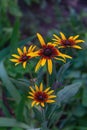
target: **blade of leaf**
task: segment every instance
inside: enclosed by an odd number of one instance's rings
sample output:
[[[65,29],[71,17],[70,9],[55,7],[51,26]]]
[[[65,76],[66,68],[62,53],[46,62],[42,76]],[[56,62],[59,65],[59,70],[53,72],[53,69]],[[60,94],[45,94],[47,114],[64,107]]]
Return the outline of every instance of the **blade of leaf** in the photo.
[[[56,78],[58,81],[62,81],[63,78],[62,78],[65,72],[69,67],[71,64],[71,62],[69,62],[61,66],[57,74]]]
[[[21,97],[15,86],[13,85],[8,76],[3,63],[2,61],[0,64],[0,77],[4,85],[10,94],[14,99],[16,102],[16,103],[20,103],[19,102],[21,98]]]
[[[77,93],[82,84],[81,82],[79,82],[66,86],[61,90],[57,93],[57,102],[60,103],[58,102],[62,103],[66,103],[69,102],[72,97]]]
[[[0,127],[18,127],[26,129],[28,129],[32,130],[28,125],[22,122],[19,122],[15,119],[11,118],[7,118],[1,117],[0,120]]]
[[[16,48],[17,46],[19,35],[19,19],[17,19],[14,25],[13,31],[12,34],[10,43],[11,49],[12,50]]]

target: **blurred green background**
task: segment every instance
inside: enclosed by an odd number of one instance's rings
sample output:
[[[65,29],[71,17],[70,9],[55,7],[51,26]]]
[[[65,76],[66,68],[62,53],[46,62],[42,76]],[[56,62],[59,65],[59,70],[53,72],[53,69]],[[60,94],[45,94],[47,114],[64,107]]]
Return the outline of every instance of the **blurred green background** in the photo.
[[[36,42],[36,34],[37,32],[41,33],[46,40],[51,40],[53,33],[58,34],[61,30],[67,37],[70,36],[79,34],[81,39],[85,40],[85,43],[80,45],[84,48],[81,50],[74,50],[72,63],[64,70],[63,74],[59,73],[63,76],[59,80],[64,86],[70,84],[77,82],[81,82],[81,86],[77,94],[70,100],[61,107],[58,112],[59,116],[56,120],[52,129],[53,130],[87,130],[87,56],[87,42],[86,44],[87,38],[87,0],[72,0],[74,1],[66,0],[29,0],[0,0],[0,130],[25,130],[23,129],[31,130],[23,124],[19,124],[15,120],[23,122],[32,126],[35,122],[37,128],[38,125],[37,119],[31,122],[30,120],[34,113],[31,112],[30,105],[31,104],[27,105],[29,101],[25,98],[28,90],[30,76],[28,72],[28,66],[25,71],[21,65],[15,67],[14,64],[9,61],[12,53],[16,53],[16,48],[21,47],[25,44],[27,46],[32,43]],[[36,78],[36,75],[34,73],[34,62],[32,62],[29,67],[30,67],[34,77]]]

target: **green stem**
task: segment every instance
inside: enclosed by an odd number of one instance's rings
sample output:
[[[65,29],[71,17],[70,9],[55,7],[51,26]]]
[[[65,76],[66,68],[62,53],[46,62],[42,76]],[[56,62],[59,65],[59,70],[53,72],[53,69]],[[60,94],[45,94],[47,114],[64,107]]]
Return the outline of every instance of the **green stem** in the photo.
[[[48,66],[46,64],[47,71],[46,78],[47,86],[49,86],[49,77]]]
[[[34,79],[31,71],[28,66],[28,69],[31,81],[32,85],[35,85]]]

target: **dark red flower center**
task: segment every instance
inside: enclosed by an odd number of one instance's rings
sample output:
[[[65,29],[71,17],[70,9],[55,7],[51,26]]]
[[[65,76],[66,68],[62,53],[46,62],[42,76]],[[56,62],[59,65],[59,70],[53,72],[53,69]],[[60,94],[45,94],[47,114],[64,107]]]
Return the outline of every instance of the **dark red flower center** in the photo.
[[[48,96],[45,92],[37,92],[35,95],[35,100],[39,102],[45,102],[47,100]]]
[[[62,40],[62,44],[65,46],[71,46],[75,43],[71,40]]]
[[[45,58],[52,58],[56,56],[57,55],[58,55],[57,49],[52,45],[47,45],[43,47],[40,51],[39,55]]]
[[[22,56],[21,61],[23,61],[23,62],[28,60],[29,58],[29,57],[25,55],[26,56]]]
[[[44,55],[47,56],[51,56],[52,54],[52,49],[50,48],[45,48],[43,52]]]

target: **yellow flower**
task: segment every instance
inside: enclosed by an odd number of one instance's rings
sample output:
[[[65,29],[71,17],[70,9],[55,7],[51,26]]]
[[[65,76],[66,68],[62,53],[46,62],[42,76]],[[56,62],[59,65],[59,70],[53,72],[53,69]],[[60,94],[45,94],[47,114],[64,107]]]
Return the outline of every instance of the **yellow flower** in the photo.
[[[56,44],[60,47],[58,48],[63,48],[70,47],[78,49],[83,49],[81,47],[76,44],[80,43],[85,41],[83,40],[76,39],[80,36],[79,35],[73,36],[68,37],[70,38],[66,38],[66,36],[61,32],[60,31],[61,38],[58,36],[54,34],[53,33],[54,38],[53,39],[55,44]]]
[[[28,50],[28,52],[25,45],[23,48],[23,53],[22,50],[19,48],[17,48],[18,54],[20,55],[12,54],[12,56],[16,59],[10,59],[10,61],[17,63],[14,65],[17,65],[21,63],[23,64],[23,68],[27,67],[26,66],[27,61],[31,58],[33,57],[29,55],[32,51],[33,52],[36,47],[37,46],[33,46],[31,45]]]
[[[36,56],[40,56],[41,58],[37,64],[35,69],[35,73],[40,67],[40,66],[44,66],[46,63],[47,61],[48,67],[48,71],[50,75],[52,72],[52,61],[53,59],[60,60],[64,62],[66,61],[66,58],[71,58],[71,57],[67,55],[62,53],[55,47],[57,45],[50,43],[52,42],[49,42],[46,44],[42,36],[38,33],[37,32],[37,36],[40,42],[41,46],[41,48],[31,55]]]
[[[29,93],[28,99],[29,98],[33,100],[32,104],[32,108],[35,104],[38,105],[40,104],[43,108],[45,105],[45,103],[53,103],[56,101],[52,98],[56,98],[56,95],[52,94],[54,91],[55,90],[50,90],[50,87],[49,87],[44,90],[43,89],[43,84],[41,83],[39,88],[36,84],[35,87],[35,88],[34,90],[31,86],[29,87],[31,91]]]

